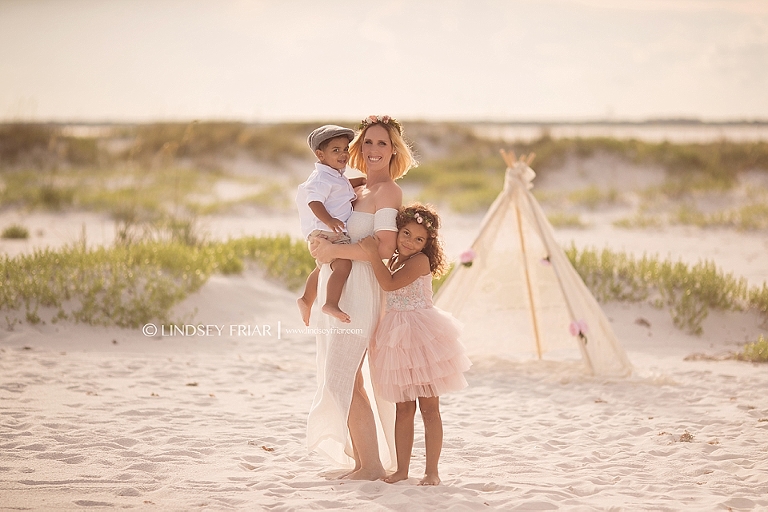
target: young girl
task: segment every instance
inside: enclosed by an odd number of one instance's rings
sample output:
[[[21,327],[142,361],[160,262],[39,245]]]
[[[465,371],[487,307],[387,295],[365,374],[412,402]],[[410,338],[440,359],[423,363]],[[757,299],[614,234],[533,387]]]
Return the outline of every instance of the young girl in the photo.
[[[438,462],[441,451],[443,433],[439,405],[439,396],[447,392],[463,389],[467,384],[463,374],[471,365],[459,341],[460,325],[451,315],[432,305],[432,275],[440,275],[446,269],[441,243],[438,238],[439,218],[431,207],[418,204],[400,208],[396,221],[398,229],[395,252],[387,267],[380,258],[376,240],[370,237],[358,242],[368,255],[376,277],[386,294],[386,311],[378,326],[370,351],[371,376],[377,393],[385,399],[396,403],[395,438],[398,470],[384,479],[388,484],[407,479],[414,436],[414,418],[418,399],[425,430],[426,458],[426,472],[419,485],[439,485]]]

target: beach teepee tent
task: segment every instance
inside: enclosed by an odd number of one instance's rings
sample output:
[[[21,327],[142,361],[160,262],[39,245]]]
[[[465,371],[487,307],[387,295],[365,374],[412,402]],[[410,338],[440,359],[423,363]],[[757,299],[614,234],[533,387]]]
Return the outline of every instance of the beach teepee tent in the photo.
[[[535,173],[528,165],[533,158],[516,160],[514,153],[501,151],[507,164],[504,187],[483,220],[477,237],[472,246],[474,257],[470,265],[458,264],[436,295],[435,305],[454,314],[465,326],[462,338],[469,354],[508,356],[528,355],[542,359],[548,352],[566,354],[570,351],[580,356],[589,371],[595,375],[624,376],[631,373],[631,366],[604,313],[554,238],[552,228],[539,204],[530,192]]]

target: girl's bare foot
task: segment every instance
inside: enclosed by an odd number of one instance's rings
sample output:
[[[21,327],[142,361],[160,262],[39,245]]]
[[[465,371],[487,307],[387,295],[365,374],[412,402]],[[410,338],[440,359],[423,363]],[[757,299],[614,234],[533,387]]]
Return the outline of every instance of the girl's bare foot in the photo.
[[[350,319],[349,315],[344,312],[337,306],[326,303],[322,308],[322,312],[336,318],[344,323],[350,323]]]
[[[304,297],[301,297],[296,300],[301,316],[301,317],[306,326],[309,326],[309,323],[311,311],[311,304],[307,302]]]
[[[387,483],[393,483],[408,479],[408,473],[406,472],[397,471],[384,478],[383,477],[383,481]]]
[[[437,474],[426,474],[420,481],[418,485],[423,486],[435,486],[440,484],[441,480]]]
[[[353,480],[372,480],[370,481],[378,480],[384,477],[386,473],[383,468],[379,469],[369,469],[361,468],[361,469],[354,471],[347,476],[348,479]]]

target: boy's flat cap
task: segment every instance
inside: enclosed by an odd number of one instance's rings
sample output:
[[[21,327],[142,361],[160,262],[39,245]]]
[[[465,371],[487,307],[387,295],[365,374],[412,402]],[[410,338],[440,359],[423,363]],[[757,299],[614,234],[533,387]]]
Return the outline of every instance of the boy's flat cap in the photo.
[[[312,131],[307,138],[307,143],[314,153],[322,143],[330,139],[343,136],[346,136],[350,141],[354,139],[355,132],[351,129],[335,125],[324,125]]]

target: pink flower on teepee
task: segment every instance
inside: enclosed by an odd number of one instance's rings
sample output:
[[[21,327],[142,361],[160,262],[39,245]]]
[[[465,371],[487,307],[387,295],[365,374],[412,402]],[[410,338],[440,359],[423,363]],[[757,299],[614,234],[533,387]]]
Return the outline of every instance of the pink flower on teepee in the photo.
[[[584,336],[588,331],[588,327],[585,321],[583,319],[576,321],[572,321],[569,326],[569,330],[572,336]]]
[[[460,262],[463,266],[470,267],[472,264],[476,256],[476,252],[470,248],[462,253],[460,256]]]

